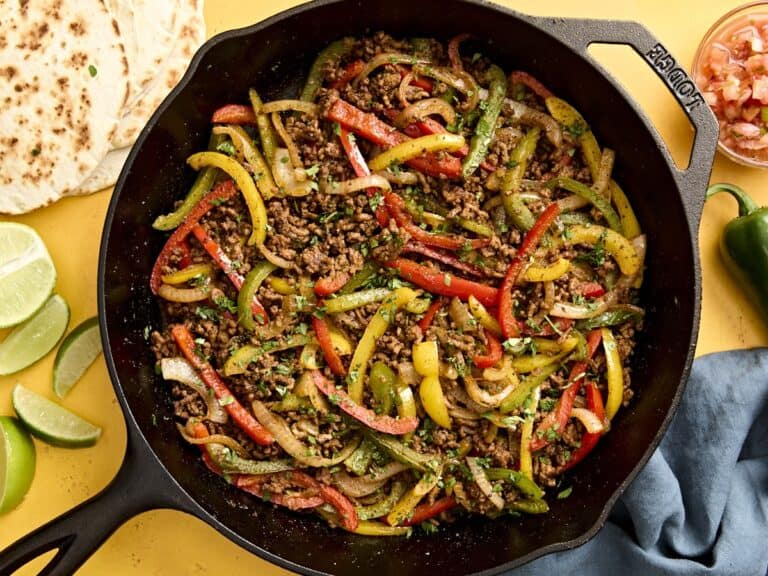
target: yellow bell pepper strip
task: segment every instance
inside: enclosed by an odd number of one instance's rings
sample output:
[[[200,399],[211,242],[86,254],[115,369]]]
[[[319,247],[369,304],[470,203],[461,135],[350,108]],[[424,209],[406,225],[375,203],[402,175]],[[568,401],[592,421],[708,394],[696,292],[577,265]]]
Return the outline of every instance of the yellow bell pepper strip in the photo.
[[[578,346],[580,339],[576,336],[569,336],[562,342],[559,353],[551,356],[544,354],[528,355],[515,358],[510,362],[513,369],[520,373],[528,373],[543,368],[552,364],[557,364],[572,352]]]
[[[289,392],[278,402],[270,406],[271,410],[279,413],[292,411],[296,411],[313,407],[309,399],[305,397],[301,397],[295,394]]]
[[[522,279],[528,282],[548,282],[557,280],[566,274],[570,269],[571,264],[569,260],[564,258],[560,258],[556,261],[548,266],[531,265],[523,272]]]
[[[278,147],[277,140],[277,136],[268,115],[262,112],[263,102],[255,89],[251,88],[249,91],[249,97],[256,119],[256,124],[258,129],[260,142],[268,165],[273,163],[276,151]]]
[[[424,473],[417,483],[408,491],[403,496],[386,516],[386,522],[392,526],[396,526],[400,524],[408,518],[422,499],[437,485],[441,478],[442,472],[442,466],[437,470]]]
[[[169,214],[160,216],[156,218],[152,225],[154,229],[162,231],[169,231],[178,227],[198,204],[204,196],[210,192],[215,182],[218,169],[214,167],[208,167],[200,172],[187,195],[180,206],[175,210]],[[208,149],[214,151],[223,142],[224,138],[218,135],[212,134],[209,143]]]
[[[358,476],[364,475],[367,471],[373,459],[375,451],[375,446],[369,438],[363,438],[363,440],[354,452],[344,461],[344,465],[349,471]]]
[[[607,199],[592,188],[576,180],[566,177],[558,177],[550,179],[545,186],[551,190],[561,188],[573,193],[588,201],[600,211],[607,222],[610,228],[620,234],[623,234],[623,229],[620,218]]]
[[[497,481],[501,480],[512,483],[518,490],[522,494],[532,499],[542,499],[546,493],[533,481],[532,478],[517,471],[503,468],[489,468],[485,471],[487,478],[491,481]]]
[[[389,414],[393,407],[397,384],[397,376],[391,368],[382,362],[375,362],[371,367],[369,379],[369,385],[373,394],[376,405],[376,412],[383,414]]]
[[[642,233],[641,228],[633,209],[626,195],[622,189],[615,181],[611,180],[608,186],[608,193],[619,215],[623,231],[625,236],[630,239],[637,237]]]
[[[218,152],[201,152],[191,155],[186,162],[195,170],[209,166],[214,166],[222,170],[232,177],[243,195],[250,212],[253,229],[251,236],[248,241],[248,245],[263,244],[266,239],[267,226],[268,222],[266,209],[262,198],[251,176],[240,163],[230,157]]]
[[[283,278],[275,277],[268,277],[267,282],[273,290],[279,294],[284,295],[292,295],[296,293],[296,288]]]
[[[196,278],[210,277],[212,273],[212,266],[209,264],[192,264],[176,272],[161,276],[163,283],[168,284],[175,285],[184,283]]]
[[[622,404],[624,387],[623,376],[623,369],[620,358],[616,341],[614,336],[610,329],[605,327],[601,329],[603,346],[605,352],[606,360],[608,392],[605,407],[605,412],[608,420],[612,420]]]
[[[258,290],[267,276],[277,268],[275,265],[267,261],[262,261],[253,267],[246,276],[237,298],[238,314],[238,323],[242,325],[246,330],[255,330],[259,324],[264,324],[264,318],[255,318],[252,309],[252,304]]]
[[[440,152],[453,152],[463,147],[466,143],[464,137],[460,135],[447,133],[437,133],[405,141],[389,149],[370,160],[368,164],[371,171],[383,170],[392,165],[401,164],[427,153]]]
[[[469,151],[462,163],[462,175],[465,180],[473,174],[486,157],[488,149],[496,129],[496,125],[507,90],[507,83],[505,74],[502,69],[495,65],[491,65],[487,72],[489,81],[488,96],[484,103],[484,108],[481,116],[477,123],[474,134],[471,139]]]
[[[407,526],[389,526],[380,522],[364,520],[360,520],[357,528],[352,532],[359,535],[383,537],[402,536],[407,536],[412,529]]]
[[[496,318],[492,316],[488,310],[483,305],[474,295],[470,295],[468,299],[468,306],[471,314],[480,324],[484,329],[490,332],[497,337],[501,337],[502,335],[501,328]]]
[[[418,315],[422,315],[426,313],[430,307],[432,303],[429,298],[416,298],[405,305],[404,309],[408,312],[412,314]]]
[[[541,132],[540,127],[532,127],[523,137],[511,153],[508,164],[509,168],[505,172],[501,185],[501,195],[507,214],[518,228],[524,231],[530,230],[536,220],[520,198],[516,195],[520,190],[529,161],[534,155]]]
[[[395,481],[392,485],[391,489],[388,495],[378,502],[368,506],[363,506],[355,507],[359,520],[368,520],[382,517],[388,514],[402,497],[406,488],[405,483],[401,481]]]
[[[412,352],[414,367],[417,373],[423,376],[419,391],[420,398],[425,411],[439,426],[450,429],[451,423],[439,378],[439,358],[437,342],[433,341],[426,341],[414,344]]]
[[[397,413],[400,418],[411,418],[417,416],[417,409],[414,395],[412,390],[408,384],[400,378],[398,378],[396,384],[396,390],[395,401]],[[404,436],[404,440],[409,440],[412,434],[408,434]]]
[[[312,371],[311,373],[315,386],[328,398],[331,403],[336,405],[345,413],[370,428],[387,434],[400,435],[412,432],[418,427],[419,421],[417,417],[409,418],[396,418],[386,415],[379,415],[352,400],[345,391],[339,389],[319,371]]]
[[[365,306],[372,303],[382,301],[392,294],[392,291],[386,288],[374,288],[345,294],[326,300],[324,305],[326,313],[331,314],[335,314],[352,310]]]
[[[231,392],[211,364],[199,356],[196,351],[196,346],[191,333],[186,326],[178,324],[171,327],[171,334],[179,349],[190,364],[194,367],[207,387],[211,389],[217,398],[224,405],[227,412],[238,426],[242,430],[256,443],[263,446],[272,444],[274,439],[271,433],[264,427],[248,412]]]
[[[241,152],[245,160],[253,170],[253,178],[264,199],[269,199],[278,194],[278,189],[269,167],[261,153],[255,145],[248,134],[242,127],[231,125],[229,126],[218,126],[213,129],[214,134],[225,134],[230,137],[237,150]]]
[[[532,481],[533,479],[533,463],[532,454],[530,446],[533,434],[535,416],[540,400],[540,388],[538,385],[530,396],[530,405],[528,408],[528,413],[521,428],[519,467],[520,472]]]
[[[535,390],[555,372],[559,369],[559,364],[552,364],[531,373],[528,377],[521,381],[517,387],[505,398],[499,408],[500,412],[507,413],[519,409]]]
[[[353,355],[350,365],[347,379],[349,397],[355,404],[362,405],[364,384],[369,362],[374,353],[377,340],[384,334],[394,318],[396,311],[419,295],[413,290],[408,288],[397,288],[381,305],[369,323],[361,338]]]
[[[633,276],[639,272],[642,263],[632,243],[623,236],[607,228],[597,225],[584,226],[580,225],[574,225],[569,228],[565,239],[568,244],[585,244],[593,246],[602,243],[606,249],[616,261],[622,273],[628,276]]]
[[[298,347],[304,346],[311,341],[309,335],[296,334],[283,344],[277,344],[272,341],[263,342],[261,346],[246,345],[235,350],[225,363],[223,371],[226,376],[231,376],[245,373],[249,364],[257,359],[261,356],[268,353],[274,353]]]
[[[354,38],[346,37],[331,43],[318,53],[318,55],[312,65],[300,97],[301,101],[313,102],[323,82],[325,70],[329,63],[337,62],[351,51],[356,43]]]
[[[440,461],[436,456],[423,454],[417,452],[399,440],[385,434],[381,434],[374,432],[366,431],[366,435],[378,446],[389,454],[393,459],[414,469],[424,473],[438,471],[441,467]]]

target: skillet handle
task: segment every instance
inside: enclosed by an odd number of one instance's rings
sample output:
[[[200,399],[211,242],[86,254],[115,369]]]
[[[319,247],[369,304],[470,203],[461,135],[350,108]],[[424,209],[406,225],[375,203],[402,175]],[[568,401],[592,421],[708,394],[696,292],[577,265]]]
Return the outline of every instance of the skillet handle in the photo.
[[[647,28],[637,22],[588,19],[534,18],[538,24],[592,61],[586,49],[593,43],[622,44],[631,46],[664,82],[691,122],[695,130],[695,135],[688,167],[683,170],[677,168],[658,134],[654,130],[654,136],[669,165],[673,168],[673,175],[681,192],[691,230],[695,234],[698,229],[719,135],[717,120],[693,81],[685,70]]]
[[[145,511],[161,507],[188,510],[183,492],[172,484],[168,474],[155,458],[141,439],[132,441],[129,434],[128,446],[122,465],[113,481],[99,493],[70,511],[65,513],[12,544],[0,553],[0,575],[9,575],[28,562],[54,549],[58,549],[57,553],[41,571],[38,576],[71,576],[108,537],[127,520]]]

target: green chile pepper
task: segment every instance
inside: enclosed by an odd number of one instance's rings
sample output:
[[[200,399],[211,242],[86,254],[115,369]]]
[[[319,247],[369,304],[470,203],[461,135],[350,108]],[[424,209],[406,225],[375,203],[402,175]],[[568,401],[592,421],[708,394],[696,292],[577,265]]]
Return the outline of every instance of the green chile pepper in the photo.
[[[731,184],[722,183],[711,186],[707,191],[706,198],[708,199],[720,192],[727,192],[736,199],[739,209],[739,217],[729,222],[725,227],[720,239],[720,252],[726,266],[744,288],[750,298],[757,306],[765,319],[768,320],[768,207],[760,207],[740,188]]]

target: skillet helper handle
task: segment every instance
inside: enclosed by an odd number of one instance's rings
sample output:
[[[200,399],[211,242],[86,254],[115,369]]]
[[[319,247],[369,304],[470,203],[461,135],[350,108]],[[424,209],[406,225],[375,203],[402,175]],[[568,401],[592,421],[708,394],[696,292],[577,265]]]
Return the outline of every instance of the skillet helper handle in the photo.
[[[593,43],[629,45],[647,63],[662,80],[675,98],[694,127],[695,135],[688,167],[684,169],[677,169],[657,133],[653,134],[660,145],[660,149],[674,169],[673,174],[681,192],[692,232],[697,232],[719,137],[719,127],[716,119],[693,80],[685,69],[653,35],[647,28],[637,22],[588,19],[543,18],[538,20],[539,24],[583,54],[585,58],[592,60],[586,49]]]
[[[170,482],[164,470],[141,440],[134,442],[129,438],[126,454],[120,469],[111,483],[99,493],[70,511],[65,513],[12,544],[0,553],[0,575],[5,576],[11,574],[30,561],[54,549],[58,549],[57,553],[41,571],[38,576],[71,576],[114,531],[130,518],[148,510],[161,507],[168,508],[185,509],[178,490]]]

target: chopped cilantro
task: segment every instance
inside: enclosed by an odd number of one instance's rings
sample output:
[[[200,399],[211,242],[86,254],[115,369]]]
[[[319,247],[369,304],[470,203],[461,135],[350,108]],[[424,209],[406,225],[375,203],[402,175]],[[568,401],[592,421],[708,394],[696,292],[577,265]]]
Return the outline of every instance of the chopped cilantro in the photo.
[[[91,77],[95,77],[98,73],[98,72],[97,68],[93,65],[92,64],[88,66],[88,70],[89,74]]]
[[[570,486],[569,486],[557,494],[556,499],[560,500],[568,498],[572,493],[574,487]]]
[[[195,310],[195,314],[200,318],[204,320],[217,321],[221,318],[217,310],[207,306],[197,306]]]
[[[225,154],[232,156],[236,154],[236,150],[232,142],[227,140],[217,145],[216,150]]]
[[[238,310],[236,302],[230,299],[222,294],[214,296],[213,300],[215,305],[220,309],[225,310],[233,314],[236,314]]]
[[[439,529],[437,525],[428,521],[426,521],[419,524],[419,527],[424,533],[429,535],[437,533]]]
[[[227,406],[233,403],[234,401],[234,397],[230,395],[229,395],[222,398],[218,401],[221,407]]]
[[[310,167],[306,169],[305,170],[306,175],[312,178],[314,178],[318,173],[320,169],[320,168],[319,164],[315,164]]]

